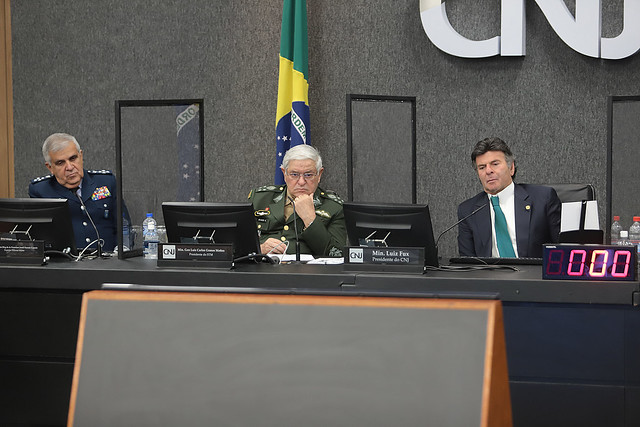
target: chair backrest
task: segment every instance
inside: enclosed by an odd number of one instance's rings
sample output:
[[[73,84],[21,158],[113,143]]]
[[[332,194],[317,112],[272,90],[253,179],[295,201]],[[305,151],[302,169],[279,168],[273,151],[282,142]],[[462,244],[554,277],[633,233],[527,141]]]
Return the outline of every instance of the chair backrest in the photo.
[[[592,184],[559,183],[561,184],[544,184],[555,189],[559,198],[562,203],[576,202],[596,200],[595,189]],[[570,243],[585,244],[589,243],[596,244],[603,244],[604,234],[602,230],[575,230],[569,231],[561,232],[559,238],[560,243]]]
[[[543,184],[545,185],[554,188],[559,198],[562,203],[573,202],[577,202],[585,200],[596,200],[595,189],[592,184],[564,183],[560,183],[558,184]]]

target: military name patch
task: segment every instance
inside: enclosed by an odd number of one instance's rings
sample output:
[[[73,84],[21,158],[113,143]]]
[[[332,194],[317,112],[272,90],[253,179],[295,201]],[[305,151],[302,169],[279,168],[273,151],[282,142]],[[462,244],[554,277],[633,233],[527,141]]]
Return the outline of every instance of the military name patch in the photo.
[[[91,197],[91,199],[95,201],[98,200],[112,196],[107,186],[103,186],[95,189]]]

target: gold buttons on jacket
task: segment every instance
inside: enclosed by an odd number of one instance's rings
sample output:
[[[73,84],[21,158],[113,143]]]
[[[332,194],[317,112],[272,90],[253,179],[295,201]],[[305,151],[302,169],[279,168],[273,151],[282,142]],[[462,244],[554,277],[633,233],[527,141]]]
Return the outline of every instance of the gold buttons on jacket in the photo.
[[[282,228],[286,231],[290,230],[289,229],[289,226],[287,225],[286,225]]]
[[[285,240],[286,242],[286,237],[283,236],[279,239],[284,242]]]

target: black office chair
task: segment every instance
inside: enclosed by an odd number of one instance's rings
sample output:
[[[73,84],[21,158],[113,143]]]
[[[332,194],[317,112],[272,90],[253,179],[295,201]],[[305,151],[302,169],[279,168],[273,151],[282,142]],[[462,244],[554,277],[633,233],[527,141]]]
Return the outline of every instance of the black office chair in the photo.
[[[543,184],[555,189],[559,198],[562,203],[587,201],[596,200],[595,189],[592,184],[583,184],[562,183],[558,184]],[[602,244],[604,240],[604,232],[601,230],[587,230],[582,229],[560,233],[559,238],[560,243],[571,243],[586,244],[591,243],[598,244]],[[584,221],[584,217],[581,219]]]
[[[579,202],[585,200],[587,201],[596,200],[596,196],[595,189],[592,184],[559,183],[560,184],[543,184],[555,189],[558,196],[562,203],[573,202]]]

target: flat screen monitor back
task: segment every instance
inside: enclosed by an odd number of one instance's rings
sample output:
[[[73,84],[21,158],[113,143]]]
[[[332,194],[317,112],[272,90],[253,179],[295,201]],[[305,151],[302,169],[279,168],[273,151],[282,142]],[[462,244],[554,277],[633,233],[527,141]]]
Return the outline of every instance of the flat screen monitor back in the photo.
[[[438,266],[438,259],[428,205],[412,204],[390,204],[351,202],[345,202],[343,206],[349,242],[350,246],[362,246],[385,245],[391,247],[423,247],[425,251],[425,265]]]
[[[0,199],[0,229],[6,233],[14,231],[14,237],[20,239],[43,240],[45,244],[45,251],[69,251],[73,254],[77,254],[75,239],[67,199],[28,198]]]
[[[164,202],[162,206],[168,241],[172,243],[232,243],[234,248],[234,258],[238,258],[253,254],[260,254],[260,249],[256,222],[252,205],[248,203],[218,203],[196,202]]]

